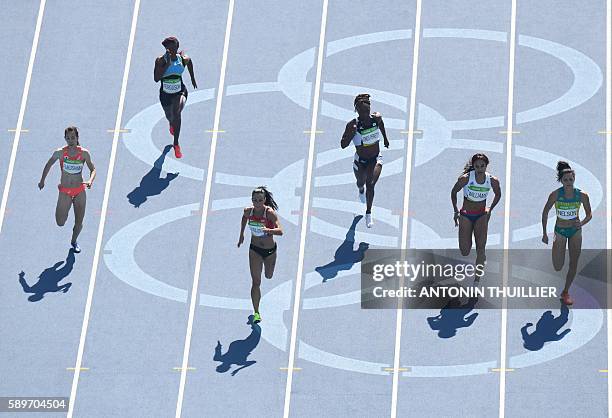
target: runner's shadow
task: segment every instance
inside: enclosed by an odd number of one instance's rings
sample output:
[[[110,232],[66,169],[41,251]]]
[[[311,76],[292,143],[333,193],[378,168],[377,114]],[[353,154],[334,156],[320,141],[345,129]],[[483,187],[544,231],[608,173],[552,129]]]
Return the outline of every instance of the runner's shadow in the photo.
[[[537,323],[535,329],[530,335],[526,329],[534,325],[531,323],[527,323],[521,328],[521,332],[524,343],[523,344],[524,348],[531,351],[537,351],[543,348],[545,342],[560,341],[572,330],[569,328],[560,333],[557,332],[568,322],[569,314],[569,308],[565,305],[561,303],[560,315],[556,318],[550,310],[543,313]]]
[[[25,293],[31,293],[33,294],[27,298],[30,302],[34,302],[42,300],[45,293],[56,292],[61,291],[65,293],[69,290],[72,284],[71,282],[58,286],[59,282],[69,275],[73,268],[75,261],[74,249],[70,249],[66,260],[55,263],[52,267],[46,269],[39,275],[39,279],[37,283],[31,286],[28,285],[25,276],[25,272],[21,271],[19,274],[19,281]],[[63,263],[65,263],[60,269],[59,266]]]
[[[345,239],[337,249],[334,255],[334,260],[323,266],[316,267],[315,269],[323,278],[323,282],[325,282],[336,277],[339,271],[352,269],[353,265],[362,261],[364,257],[365,251],[369,248],[369,244],[364,242],[359,243],[357,250],[353,250],[355,238],[355,229],[357,224],[363,216],[358,214],[354,219],[345,237]]]
[[[223,373],[228,372],[232,365],[241,366],[230,373],[234,377],[239,371],[256,363],[256,361],[247,359],[248,357],[258,345],[261,337],[261,328],[257,323],[253,324],[252,322],[253,316],[251,315],[247,323],[251,326],[251,332],[249,336],[243,340],[237,340],[230,343],[226,353],[222,354],[222,344],[218,341],[213,359],[213,361],[222,362],[216,368],[217,373]]]
[[[179,173],[167,173],[165,178],[161,178],[162,167],[166,156],[172,147],[171,145],[167,145],[160,156],[155,162],[153,168],[140,180],[140,185],[128,194],[127,197],[130,203],[136,208],[140,207],[147,199],[149,197],[161,194],[161,192],[167,188],[172,180],[178,177]]]
[[[448,301],[444,308],[441,310],[439,315],[432,317],[428,317],[427,321],[432,330],[438,331],[438,337],[446,339],[455,336],[459,328],[466,328],[472,325],[479,313],[473,313],[465,318],[467,314],[473,310],[479,298],[474,297],[469,299],[466,303],[462,305],[458,297]]]

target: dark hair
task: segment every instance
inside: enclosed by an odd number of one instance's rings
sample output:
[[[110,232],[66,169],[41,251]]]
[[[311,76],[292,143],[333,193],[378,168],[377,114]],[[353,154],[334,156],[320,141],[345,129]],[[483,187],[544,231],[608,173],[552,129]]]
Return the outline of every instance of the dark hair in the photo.
[[[561,180],[564,174],[571,173],[575,173],[575,172],[570,166],[568,162],[564,161],[558,161],[556,169],[557,169],[557,181],[561,182]]]
[[[357,105],[360,103],[365,103],[370,104],[370,95],[366,93],[362,93],[364,94],[359,94],[355,97],[354,102],[354,107],[356,111],[357,109]]]
[[[278,210],[278,206],[274,199],[272,193],[265,187],[267,186],[260,186],[253,190],[252,195],[252,196],[257,193],[261,193],[264,194],[264,198],[265,200],[264,204],[267,206],[271,207],[275,210]]]
[[[470,160],[466,163],[463,170],[463,174],[465,174],[469,172],[474,170],[474,165],[477,160],[483,160],[488,167],[489,163],[489,159],[485,154],[481,153],[477,153],[472,156]]]
[[[166,37],[162,42],[162,45],[167,48],[168,48],[168,45],[172,43],[176,43],[177,48],[177,50],[179,46],[179,42],[177,38],[173,36],[168,36],[170,37]]]
[[[78,128],[75,126],[70,126],[66,128],[65,129],[64,136],[66,139],[67,134],[73,132],[75,133],[77,140],[77,145],[80,145],[78,138],[79,138]]]

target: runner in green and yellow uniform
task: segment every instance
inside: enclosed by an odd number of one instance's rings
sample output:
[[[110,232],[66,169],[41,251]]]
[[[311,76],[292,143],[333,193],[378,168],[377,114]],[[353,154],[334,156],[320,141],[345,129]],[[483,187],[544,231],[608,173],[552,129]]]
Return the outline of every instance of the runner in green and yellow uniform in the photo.
[[[554,230],[554,238],[552,250],[552,263],[556,271],[560,271],[564,264],[566,246],[569,250],[570,261],[566,279],[565,286],[561,295],[564,304],[569,305],[574,304],[568,292],[571,284],[575,277],[582,244],[582,226],[589,222],[592,218],[590,202],[587,194],[579,189],[574,188],[575,172],[566,161],[559,161],[557,165],[557,180],[564,185],[550,194],[542,213],[542,223],[543,231],[542,242],[548,245],[547,224],[548,214],[551,208],[555,206],[557,218]],[[578,218],[581,205],[584,205],[585,217],[582,221]]]

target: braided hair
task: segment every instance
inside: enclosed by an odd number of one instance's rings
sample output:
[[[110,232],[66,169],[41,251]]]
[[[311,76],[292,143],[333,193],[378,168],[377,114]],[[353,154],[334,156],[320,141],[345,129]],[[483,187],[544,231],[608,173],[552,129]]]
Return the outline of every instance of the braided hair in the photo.
[[[571,167],[568,162],[564,161],[558,161],[556,169],[557,169],[557,181],[560,182],[563,176],[568,173],[574,173],[575,175],[575,172]]]
[[[264,204],[274,209],[274,210],[278,210],[278,206],[274,199],[272,193],[265,187],[267,186],[259,186],[252,191],[252,196],[256,194],[257,193],[262,193],[264,196],[264,200],[265,200]]]
[[[483,160],[488,167],[489,163],[489,159],[485,154],[481,153],[477,153],[472,156],[470,160],[466,163],[463,170],[463,174],[466,174],[474,170],[474,165],[477,160]]]

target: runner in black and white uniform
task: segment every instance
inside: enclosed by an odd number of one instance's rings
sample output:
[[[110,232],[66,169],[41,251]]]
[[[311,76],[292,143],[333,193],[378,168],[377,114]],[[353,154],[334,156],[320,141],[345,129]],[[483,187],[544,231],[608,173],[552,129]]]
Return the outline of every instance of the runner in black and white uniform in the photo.
[[[384,140],[384,146],[388,149],[389,143],[381,115],[377,112],[370,114],[370,94],[360,94],[355,97],[354,104],[358,117],[348,122],[341,140],[341,145],[343,149],[349,146],[352,141],[356,149],[353,166],[360,201],[366,204],[366,224],[369,229],[373,224],[371,212],[374,195],[374,189],[382,170],[383,160],[379,144],[380,140]]]
[[[179,144],[179,137],[181,126],[181,113],[184,107],[188,94],[186,87],[182,80],[182,74],[186,67],[189,71],[192,85],[194,89],[198,87],[195,80],[192,60],[181,51],[178,53],[179,41],[174,37],[169,37],[163,40],[162,44],[166,49],[166,53],[155,60],[154,77],[155,82],[161,82],[159,98],[169,124],[169,129],[170,133],[175,139],[173,144],[176,158],[181,158],[182,154]]]

